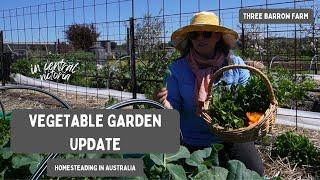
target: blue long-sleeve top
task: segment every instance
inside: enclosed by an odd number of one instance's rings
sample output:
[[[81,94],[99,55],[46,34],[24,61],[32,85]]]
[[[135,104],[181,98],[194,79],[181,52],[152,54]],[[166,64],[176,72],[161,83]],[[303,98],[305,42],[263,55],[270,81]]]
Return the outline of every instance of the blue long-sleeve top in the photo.
[[[183,138],[183,143],[194,146],[209,146],[214,143],[220,143],[223,141],[212,134],[204,120],[196,114],[196,107],[194,95],[195,81],[195,76],[191,70],[188,63],[186,58],[181,58],[174,61],[169,67],[170,72],[171,70],[171,75],[166,78],[167,87],[168,93],[168,100],[174,109],[178,110],[180,114],[180,126]],[[241,84],[245,83],[248,79],[250,75],[249,70],[239,69],[233,69],[225,72],[222,77],[224,81],[228,84]],[[231,55],[230,58],[231,62],[228,63],[227,59],[225,59],[224,67],[225,66],[231,63],[232,64],[244,64],[244,62],[241,58],[237,56]]]

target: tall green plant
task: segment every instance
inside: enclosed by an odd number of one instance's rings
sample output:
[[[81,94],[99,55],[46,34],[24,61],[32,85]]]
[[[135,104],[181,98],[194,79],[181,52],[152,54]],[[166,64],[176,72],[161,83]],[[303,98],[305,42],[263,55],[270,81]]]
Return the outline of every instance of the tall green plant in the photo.
[[[311,79],[311,78],[304,75],[297,76],[297,79],[295,79],[295,75],[287,69],[281,68],[276,68],[276,69],[268,74],[269,79],[271,82],[274,90],[276,94],[277,99],[281,107],[290,107],[290,103],[292,100],[303,101],[307,95],[307,91],[315,89],[317,85],[314,80]]]
[[[168,68],[169,64],[179,57],[179,53],[176,51],[172,54],[168,55],[166,51],[160,51],[156,53],[152,53],[150,52],[144,56],[147,56],[144,60],[146,64],[139,64],[137,68],[137,78],[142,80],[138,82],[138,86],[139,92],[144,93],[148,98],[152,98],[153,92],[158,89],[162,88],[164,86],[162,82]],[[141,81],[146,79],[153,80],[155,81]]]

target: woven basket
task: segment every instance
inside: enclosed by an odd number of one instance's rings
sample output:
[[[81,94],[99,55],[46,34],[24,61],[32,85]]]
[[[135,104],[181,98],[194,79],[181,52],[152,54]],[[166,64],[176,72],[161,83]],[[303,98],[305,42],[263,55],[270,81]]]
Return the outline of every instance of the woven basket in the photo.
[[[212,96],[209,91],[208,97],[205,103],[205,111],[201,115],[204,119],[207,124],[214,135],[222,139],[226,142],[239,142],[237,143],[253,141],[261,138],[267,134],[272,128],[275,122],[277,106],[277,103],[272,86],[269,80],[264,73],[256,68],[250,66],[244,65],[230,65],[222,68],[217,71],[212,75],[212,79],[209,85],[209,89],[213,88],[212,87],[212,83],[225,71],[238,68],[247,69],[253,72],[261,77],[268,90],[269,94],[269,99],[270,103],[269,107],[264,114],[257,123],[252,124],[247,127],[237,129],[229,130],[222,127],[217,124],[211,124],[212,119],[207,113]]]

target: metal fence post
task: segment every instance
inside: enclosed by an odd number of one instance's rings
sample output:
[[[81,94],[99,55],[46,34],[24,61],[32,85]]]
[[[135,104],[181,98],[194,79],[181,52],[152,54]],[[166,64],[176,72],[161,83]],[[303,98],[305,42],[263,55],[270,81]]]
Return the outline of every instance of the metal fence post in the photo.
[[[315,37],[315,28],[316,16],[315,14],[313,18],[312,31],[312,39],[314,40],[312,40],[314,48],[313,46],[313,57],[314,57],[318,54],[317,49],[317,43],[319,42],[316,42]],[[316,59],[315,63],[315,67],[314,74],[317,74],[317,60],[319,59]],[[313,10],[315,13],[315,1],[313,1]]]
[[[136,72],[135,55],[135,44],[134,27],[134,18],[130,18],[130,54],[131,52],[130,59],[131,72],[132,82],[132,88],[133,98],[136,99],[137,97],[137,85]]]
[[[270,57],[270,51],[269,44],[270,46],[269,41],[269,24],[267,24],[266,27],[267,28],[266,33],[266,43],[267,45],[265,49],[266,49],[266,53],[267,59],[266,57],[267,67],[271,66],[270,65],[270,60],[271,62]],[[268,0],[265,1],[266,5],[266,9],[268,9]],[[269,67],[268,70],[269,72]]]
[[[241,27],[242,36],[241,41],[241,49],[242,55],[243,57],[241,58],[244,58],[245,50],[245,38],[244,29],[244,25],[242,22]],[[241,10],[243,7],[243,1],[241,0]]]
[[[297,33],[296,24],[294,24],[294,82],[298,81],[297,80]],[[297,100],[298,101],[296,97],[295,98],[295,122],[296,122],[295,126],[296,126],[295,130],[298,130],[298,115],[297,117],[298,111],[298,104]],[[294,0],[294,10],[296,7],[296,0]]]
[[[57,43],[57,53],[60,54],[60,40],[58,38]]]
[[[0,31],[0,52],[1,68],[2,84],[2,86],[5,86],[5,66],[4,59],[4,55],[3,51],[4,53],[3,38],[3,31]]]

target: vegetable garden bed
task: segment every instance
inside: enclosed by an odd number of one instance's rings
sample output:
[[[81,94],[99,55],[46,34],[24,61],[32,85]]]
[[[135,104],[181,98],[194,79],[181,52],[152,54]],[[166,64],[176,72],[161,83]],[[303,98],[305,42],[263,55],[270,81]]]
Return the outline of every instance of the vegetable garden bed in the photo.
[[[289,131],[294,131],[302,135],[307,136],[310,141],[316,148],[320,149],[320,131],[311,130],[309,129],[299,128],[295,131],[295,127],[283,125],[276,124],[273,132],[273,136],[268,136],[261,141],[258,142],[257,147],[259,151],[264,163],[265,173],[267,176],[272,177],[278,175],[282,178],[290,180],[295,179],[315,179],[320,178],[320,168],[316,171],[307,166],[298,167],[295,163],[288,161],[287,157],[283,158],[277,157],[271,157],[271,148],[274,147],[275,139],[279,135]]]

